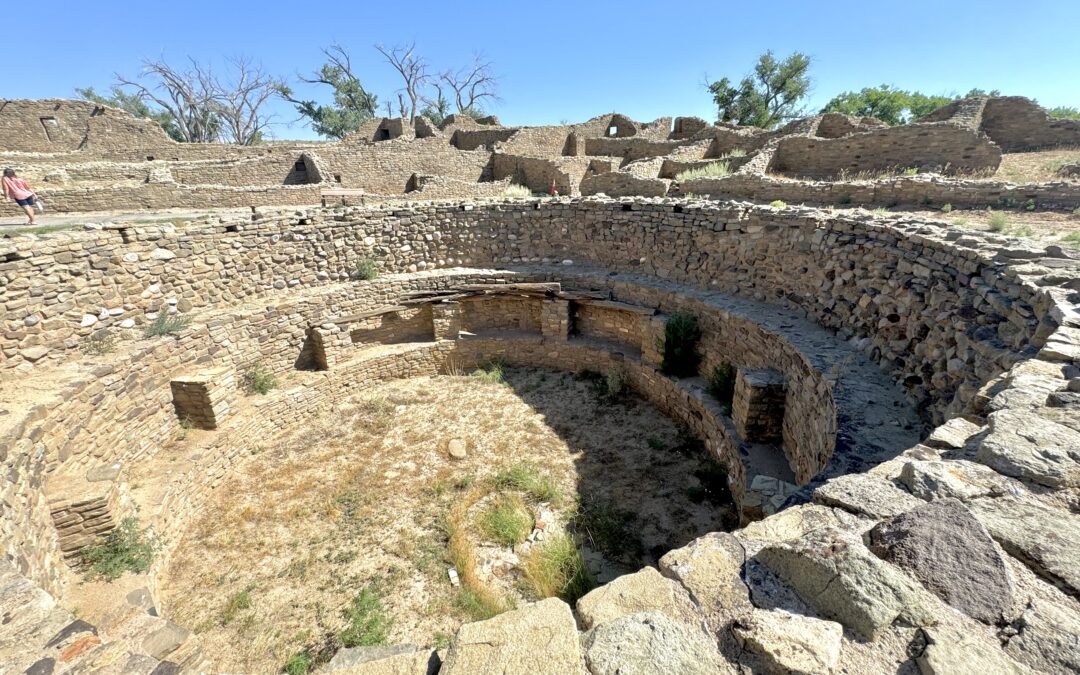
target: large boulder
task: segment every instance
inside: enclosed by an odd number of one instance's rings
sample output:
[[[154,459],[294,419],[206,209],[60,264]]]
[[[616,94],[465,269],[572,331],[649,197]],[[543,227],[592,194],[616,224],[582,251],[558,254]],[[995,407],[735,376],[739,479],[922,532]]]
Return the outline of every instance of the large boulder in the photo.
[[[922,675],[1026,675],[1034,671],[1008,657],[996,642],[975,634],[961,633],[954,629],[923,628],[927,644],[922,654],[917,657],[916,662]]]
[[[1075,673],[1080,672],[1080,618],[1077,613],[1046,601],[1036,601],[1017,621],[1018,633],[1009,640],[1005,648],[1006,652],[1017,660],[1048,672],[1062,672]]]
[[[734,632],[742,647],[748,654],[747,663],[757,672],[780,675],[789,673],[812,675],[833,672],[840,658],[843,630],[839,623],[803,616],[780,610],[756,610],[736,623]]]
[[[981,621],[992,623],[1000,621],[1012,605],[1012,586],[1006,565],[990,535],[978,520],[958,500],[948,499],[925,504],[875,527],[870,533],[871,549],[886,560],[908,571],[926,587],[952,606]]]
[[[575,621],[569,606],[554,597],[497,616],[487,620],[463,625],[454,637],[439,675],[472,675],[476,673],[520,673],[562,675],[580,674],[584,672],[583,660]]]
[[[923,501],[896,487],[892,482],[871,474],[851,474],[832,479],[814,491],[813,496],[814,501],[823,505],[840,507],[853,512],[876,518],[882,518],[894,516],[921,505]]]
[[[752,609],[749,597],[749,589],[741,577],[741,570],[746,558],[745,549],[738,539],[728,533],[709,533],[680,548],[670,551],[661,558],[659,565],[662,574],[681,583],[689,592],[693,600],[706,612],[745,613]]]
[[[1049,507],[1029,499],[1001,498],[973,500],[968,505],[972,512],[1009,554],[1021,560],[1038,574],[1075,596],[1080,594],[1080,517],[1063,510]]]
[[[679,583],[664,577],[655,568],[647,567],[636,573],[622,576],[586,594],[577,602],[577,612],[584,628],[589,629],[620,617],[646,611],[657,611],[677,621],[695,623],[697,619],[695,609],[687,591]]]
[[[990,433],[981,441],[976,458],[1002,474],[1028,480],[1050,487],[1080,487],[1080,433],[1068,427],[1048,420],[1031,411],[1002,410],[989,415]]]
[[[711,637],[699,628],[675,621],[660,612],[650,611],[620,617],[602,624],[587,633],[584,639],[587,666],[592,675],[652,675],[656,673],[678,673],[682,675],[714,675],[728,673],[734,674],[738,671],[720,655]]]
[[[798,540],[768,545],[757,554],[757,559],[796,591],[805,602],[824,616],[834,619],[865,639],[874,640],[899,618],[918,626],[934,625],[937,621],[935,614],[940,605],[934,597],[895,567],[874,556],[857,537],[831,528],[810,532]]]

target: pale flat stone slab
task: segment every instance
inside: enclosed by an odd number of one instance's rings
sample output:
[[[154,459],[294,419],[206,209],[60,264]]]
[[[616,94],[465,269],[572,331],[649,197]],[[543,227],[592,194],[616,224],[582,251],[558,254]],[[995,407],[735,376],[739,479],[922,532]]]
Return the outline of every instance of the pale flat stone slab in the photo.
[[[695,609],[687,591],[679,583],[664,577],[655,568],[647,567],[636,573],[622,576],[586,594],[577,602],[577,612],[583,626],[588,629],[623,616],[648,611],[657,611],[676,621],[687,622],[696,622]]]
[[[743,649],[755,655],[759,665],[765,673],[788,673],[811,675],[833,672],[840,660],[843,628],[839,623],[803,616],[780,610],[767,610],[755,609],[753,613],[739,620],[733,630]]]
[[[1041,417],[1033,412],[1019,412],[1011,410],[1001,410],[990,415],[990,433],[983,439],[977,452],[976,458],[1002,474],[1025,479],[1050,487],[1080,487],[1080,432]]]
[[[653,675],[659,673],[677,673],[681,675],[736,675],[737,669],[720,655],[712,638],[700,628],[674,621],[660,612],[651,611],[623,616],[598,626],[586,635],[583,642],[589,671],[592,675]]]

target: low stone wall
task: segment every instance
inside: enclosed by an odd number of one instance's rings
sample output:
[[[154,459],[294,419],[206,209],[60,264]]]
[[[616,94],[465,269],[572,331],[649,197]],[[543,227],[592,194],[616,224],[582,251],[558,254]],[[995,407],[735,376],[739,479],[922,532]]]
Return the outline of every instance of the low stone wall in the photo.
[[[946,123],[905,125],[860,132],[837,138],[794,136],[780,138],[768,167],[769,172],[803,178],[834,179],[884,171],[900,172],[908,167],[950,175],[996,171],[1001,159],[1001,149],[982,134]]]
[[[1080,120],[1057,119],[1049,117],[1045,110],[1029,99],[1022,97],[998,97],[987,99],[979,128],[1007,152],[1013,152],[1053,147],[1080,146]]]

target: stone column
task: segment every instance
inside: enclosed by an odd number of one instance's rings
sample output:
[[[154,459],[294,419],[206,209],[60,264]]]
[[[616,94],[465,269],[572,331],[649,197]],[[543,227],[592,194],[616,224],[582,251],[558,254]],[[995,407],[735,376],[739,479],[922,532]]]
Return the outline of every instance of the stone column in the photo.
[[[666,319],[664,315],[642,316],[641,339],[640,351],[642,363],[655,368],[660,368],[663,361]]]
[[[779,372],[769,369],[739,369],[736,378],[732,408],[732,417],[738,433],[743,441],[755,443],[777,443],[781,441],[783,424],[786,388],[784,376]]]
[[[566,300],[556,299],[544,299],[541,306],[541,331],[544,338],[563,341],[568,340],[571,327],[570,302]]]
[[[203,429],[215,429],[227,417],[235,411],[237,403],[237,390],[234,371],[230,368],[223,367],[178,377],[171,381],[171,387],[176,414],[181,421],[186,420],[195,427]]]
[[[459,302],[451,301],[447,302],[438,302],[430,304],[433,328],[433,336],[436,341],[447,340],[456,340],[459,336],[461,320],[461,306]]]

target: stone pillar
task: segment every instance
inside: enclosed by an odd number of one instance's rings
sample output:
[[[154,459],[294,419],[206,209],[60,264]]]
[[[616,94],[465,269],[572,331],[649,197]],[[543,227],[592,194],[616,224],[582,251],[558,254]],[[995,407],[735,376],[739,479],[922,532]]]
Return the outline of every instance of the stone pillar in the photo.
[[[659,369],[663,361],[666,320],[664,315],[642,316],[641,339],[640,351],[642,363],[649,366]]]
[[[738,433],[743,441],[754,443],[776,443],[781,442],[784,413],[785,395],[785,380],[783,375],[771,369],[739,369],[736,378],[732,408],[732,417]]]
[[[234,370],[222,367],[195,374],[178,377],[171,381],[171,387],[174,405],[178,418],[182,421],[186,420],[195,427],[203,429],[215,429],[229,415],[236,410],[237,392]]]
[[[115,481],[121,467],[117,464],[90,469],[85,478],[56,476],[50,479],[47,489],[49,494],[48,505],[56,532],[61,553],[68,564],[77,568],[81,565],[80,553],[82,549],[96,543],[119,523],[119,492]]]
[[[327,323],[310,329],[309,335],[313,361],[319,370],[328,370],[334,367],[344,356],[345,349],[351,345],[351,336],[346,327],[331,323]]]
[[[460,331],[461,319],[461,303],[452,301],[438,302],[430,304],[433,327],[433,336],[436,341],[445,340],[457,340]]]
[[[544,299],[541,306],[541,331],[544,338],[563,341],[568,340],[571,327],[570,304],[569,300],[553,299]]]

